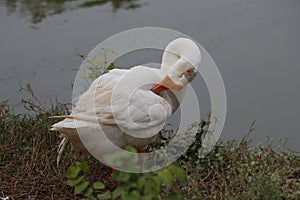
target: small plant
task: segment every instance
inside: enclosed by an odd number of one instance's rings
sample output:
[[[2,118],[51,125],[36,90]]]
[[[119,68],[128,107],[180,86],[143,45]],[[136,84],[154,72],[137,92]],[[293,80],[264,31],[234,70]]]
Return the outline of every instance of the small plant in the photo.
[[[150,200],[163,199],[167,200],[168,199],[183,199],[183,195],[173,192],[171,192],[173,187],[176,182],[186,182],[186,174],[184,170],[177,166],[173,164],[163,169],[157,171],[139,174],[135,173],[130,173],[119,171],[115,171],[112,175],[113,179],[119,182],[118,186],[112,193],[112,199],[120,197],[124,200],[127,199],[133,200],[136,199],[145,199]]]
[[[93,198],[94,192],[96,190],[100,190],[105,188],[105,185],[101,182],[95,182],[92,184],[88,181],[85,180],[86,176],[86,175],[89,171],[89,167],[87,163],[88,162],[78,162],[75,164],[76,165],[69,168],[68,169],[66,174],[68,179],[68,185],[75,188],[74,189],[74,190],[76,194],[82,194],[86,197]]]
[[[158,162],[154,164],[158,164],[164,160],[166,156],[170,157],[173,153],[176,157],[178,152],[182,152],[184,148],[188,147],[183,155],[180,156],[176,161],[178,165],[185,168],[186,163],[199,161],[202,149],[203,149],[202,143],[202,139],[205,135],[209,134],[208,130],[210,122],[210,113],[207,113],[207,119],[202,121],[198,124],[191,124],[187,129],[187,130],[182,133],[177,133],[172,130],[161,130],[155,140],[150,143],[147,148],[147,152],[152,152],[158,149],[162,150],[166,149],[166,153],[165,155],[161,153],[157,154],[156,162]],[[190,134],[190,132],[193,128],[197,128],[196,134]],[[174,141],[171,146],[168,146],[168,150],[166,147],[172,140],[176,140]]]
[[[108,71],[112,69],[119,68],[112,62],[114,57],[118,56],[116,55],[118,54],[114,51],[110,49],[106,48],[102,48],[100,53],[95,56],[90,60],[85,56],[81,55],[79,56],[85,59],[85,66],[88,70],[88,75],[85,77],[84,78],[89,80],[93,80],[97,78],[101,75],[108,72]]]
[[[175,165],[171,165],[163,169],[156,171],[144,173],[130,173],[121,171],[117,171],[113,172],[112,177],[118,183],[116,187],[113,191],[104,191],[105,185],[101,182],[97,182],[91,183],[86,180],[87,174],[89,172],[89,168],[86,162],[78,162],[75,166],[71,167],[67,170],[68,185],[74,187],[75,194],[81,194],[91,199],[111,199],[134,200],[144,199],[148,200],[169,199],[183,199],[182,195],[171,191],[176,182],[185,182],[187,177],[185,171],[179,167]],[[133,148],[127,148],[128,151],[134,152]]]

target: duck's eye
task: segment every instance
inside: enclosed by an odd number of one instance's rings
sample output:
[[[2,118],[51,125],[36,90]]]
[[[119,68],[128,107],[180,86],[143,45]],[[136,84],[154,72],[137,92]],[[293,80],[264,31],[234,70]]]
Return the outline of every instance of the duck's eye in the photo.
[[[190,75],[195,73],[195,72],[194,68],[188,68],[187,70],[179,75],[179,78],[183,78],[181,77],[184,76],[186,77]]]
[[[194,68],[190,68],[186,70],[186,73],[194,73]]]

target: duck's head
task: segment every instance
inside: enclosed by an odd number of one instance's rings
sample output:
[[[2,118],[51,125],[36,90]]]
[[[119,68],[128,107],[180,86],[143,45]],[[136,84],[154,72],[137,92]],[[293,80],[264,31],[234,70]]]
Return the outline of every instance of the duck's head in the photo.
[[[201,53],[197,45],[192,40],[185,38],[178,38],[169,43],[166,48],[163,55],[162,62],[161,70],[164,75],[165,73],[163,80],[155,85],[152,89],[153,93],[158,93],[165,90],[170,89],[180,90],[193,80],[197,73],[197,68],[198,70],[201,60]]]

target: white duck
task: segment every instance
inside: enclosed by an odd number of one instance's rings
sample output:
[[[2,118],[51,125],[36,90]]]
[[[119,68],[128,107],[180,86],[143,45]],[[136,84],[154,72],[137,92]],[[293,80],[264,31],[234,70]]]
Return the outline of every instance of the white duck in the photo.
[[[196,74],[201,60],[201,54],[199,48],[192,40],[185,38],[178,38],[169,43],[164,52],[162,60],[161,69],[150,68],[143,66],[137,66],[127,70],[123,69],[114,69],[102,75],[92,82],[90,87],[79,99],[70,116],[57,116],[57,118],[65,118],[64,120],[53,125],[51,130],[59,131],[64,137],[59,147],[58,162],[65,146],[69,139],[73,145],[94,155],[100,156],[116,151],[113,147],[112,143],[121,148],[128,146],[132,146],[143,152],[156,134],[160,131],[166,121],[179,106],[185,92],[185,86],[192,81]]]

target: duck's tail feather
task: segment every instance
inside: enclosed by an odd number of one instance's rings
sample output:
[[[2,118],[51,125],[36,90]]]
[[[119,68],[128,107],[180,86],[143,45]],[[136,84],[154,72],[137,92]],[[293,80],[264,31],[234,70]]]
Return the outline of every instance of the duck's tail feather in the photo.
[[[69,140],[67,137],[64,137],[60,143],[58,148],[57,163],[57,168],[59,165],[59,163],[63,152],[65,147],[67,144]]]
[[[60,118],[69,119],[78,120],[87,122],[96,123],[100,123],[108,125],[112,125],[116,123],[115,122],[113,118],[113,114],[109,114],[104,117],[99,117],[95,115],[96,116],[90,115],[92,116],[79,115],[73,116],[75,115],[69,115],[51,116],[47,118],[54,119],[62,119]],[[53,124],[55,125],[51,127],[55,127],[56,124]],[[54,130],[56,129],[52,129],[50,130]]]
[[[47,118],[58,119],[63,118],[74,119],[74,116],[68,115],[62,115],[58,116],[51,116]]]

